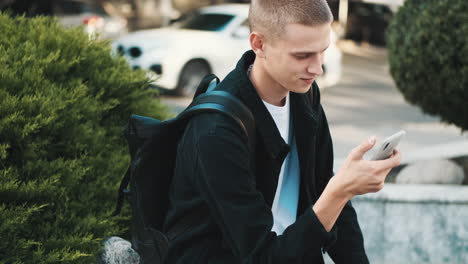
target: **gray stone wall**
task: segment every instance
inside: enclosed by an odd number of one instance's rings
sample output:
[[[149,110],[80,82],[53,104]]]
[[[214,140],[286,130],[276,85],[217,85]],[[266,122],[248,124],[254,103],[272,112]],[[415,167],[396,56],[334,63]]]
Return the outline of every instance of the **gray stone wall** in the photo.
[[[418,264],[427,263],[440,264],[444,263],[459,264],[468,264],[468,186],[450,185],[415,185],[387,184],[381,192],[355,197],[352,202],[357,212],[359,221],[364,235],[366,251],[372,264]],[[328,259],[326,263],[334,263]]]

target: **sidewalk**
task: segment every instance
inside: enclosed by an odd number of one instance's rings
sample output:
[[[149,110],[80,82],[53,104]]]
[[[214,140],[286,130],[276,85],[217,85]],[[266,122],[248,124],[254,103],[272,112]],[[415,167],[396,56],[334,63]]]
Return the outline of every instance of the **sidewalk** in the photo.
[[[462,134],[460,129],[454,126],[441,123],[438,117],[426,115],[417,107],[411,105],[405,101],[401,93],[396,87],[390,74],[387,59],[388,54],[385,48],[357,44],[351,41],[340,41],[339,46],[343,52],[343,75],[340,83],[325,90],[322,95],[322,103],[326,112],[334,142],[335,160],[335,171],[339,168],[349,151],[369,136],[374,135],[380,140],[402,129],[407,132],[406,136],[400,144],[399,149],[403,154],[403,163],[407,163],[430,158],[450,158],[461,155],[468,155],[468,133]]]

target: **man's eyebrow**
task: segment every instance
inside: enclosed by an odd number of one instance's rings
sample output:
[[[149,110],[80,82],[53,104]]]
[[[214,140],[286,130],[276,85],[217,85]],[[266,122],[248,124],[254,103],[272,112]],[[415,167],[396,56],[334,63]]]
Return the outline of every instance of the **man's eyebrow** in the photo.
[[[330,43],[326,48],[321,51],[317,52],[307,51],[303,50],[305,51],[296,50],[298,51],[295,51],[294,50],[290,53],[295,54],[314,54],[323,52],[327,50],[330,46]]]

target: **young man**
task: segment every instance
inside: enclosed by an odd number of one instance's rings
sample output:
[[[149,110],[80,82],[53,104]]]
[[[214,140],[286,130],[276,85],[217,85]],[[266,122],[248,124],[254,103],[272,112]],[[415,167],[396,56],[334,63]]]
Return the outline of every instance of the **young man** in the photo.
[[[164,227],[168,232],[183,218],[194,219],[188,229],[174,238],[170,245],[167,263],[289,263],[323,263],[323,252],[327,251],[336,263],[368,263],[363,244],[363,239],[356,215],[350,201],[353,196],[380,190],[390,169],[398,165],[401,157],[397,151],[390,159],[382,161],[365,161],[362,157],[375,143],[375,138],[371,138],[352,150],[342,168],[334,176],[332,143],[326,118],[320,103],[318,86],[313,80],[322,73],[322,62],[323,54],[329,45],[332,16],[326,0],[252,0],[249,17],[251,28],[250,42],[252,50],[245,53],[235,68],[216,89],[227,91],[239,98],[253,113],[256,125],[255,151],[249,150],[248,139],[236,123],[222,114],[201,114],[190,121],[184,135],[179,144],[175,174],[171,190],[171,208]]]

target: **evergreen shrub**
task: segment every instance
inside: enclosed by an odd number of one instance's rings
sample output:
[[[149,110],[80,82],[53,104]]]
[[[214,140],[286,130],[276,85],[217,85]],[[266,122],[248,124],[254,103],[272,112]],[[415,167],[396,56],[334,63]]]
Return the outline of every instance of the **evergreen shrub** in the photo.
[[[407,0],[394,17],[388,30],[388,43],[390,70],[395,82],[407,101],[420,107],[428,114],[441,116],[442,121],[456,125],[464,131],[468,129],[468,17],[468,1],[464,0]]]
[[[164,118],[167,111],[154,97],[149,85],[149,80],[142,71],[132,71],[122,57],[112,56],[109,42],[92,39],[80,28],[64,29],[53,19],[45,17],[31,18],[13,17],[0,12],[0,263],[94,263],[103,238],[112,235],[121,235],[127,232],[129,213],[116,219],[110,216],[115,204],[118,185],[129,161],[128,151],[122,135],[123,127],[131,113]]]

